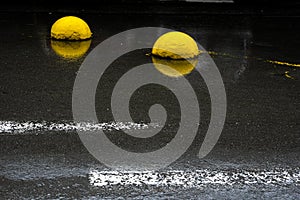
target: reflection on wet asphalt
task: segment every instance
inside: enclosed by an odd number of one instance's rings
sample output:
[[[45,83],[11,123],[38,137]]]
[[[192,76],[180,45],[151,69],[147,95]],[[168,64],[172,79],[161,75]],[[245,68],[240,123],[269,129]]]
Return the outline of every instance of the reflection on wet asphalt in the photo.
[[[53,21],[67,13],[1,13],[0,28],[1,71],[0,76],[0,134],[1,156],[0,160],[1,196],[5,199],[45,199],[68,198],[76,199],[119,198],[146,199],[173,199],[218,198],[243,199],[262,198],[297,199],[300,195],[300,174],[299,95],[299,68],[295,65],[282,65],[273,61],[299,64],[299,25],[297,17],[280,17],[240,15],[236,16],[191,15],[185,16],[177,15],[137,16],[85,14],[81,15],[89,24],[94,33],[92,40],[82,44],[64,46],[49,39],[49,31]],[[72,91],[75,78],[86,55],[105,39],[124,30],[145,26],[164,27],[188,33],[208,51],[216,64],[223,78],[227,97],[227,112],[225,124],[220,139],[210,154],[202,159],[196,157],[208,127],[211,113],[209,93],[201,75],[189,68],[183,73],[194,89],[200,103],[201,117],[198,134],[189,149],[175,162],[166,168],[155,172],[114,171],[96,160],[87,150],[78,136],[76,129],[98,129],[105,130],[107,136],[116,144],[130,151],[146,152],[166,145],[174,136],[179,126],[177,100],[169,97],[169,92],[155,86],[143,88],[132,95],[130,109],[134,122],[112,122],[110,96],[111,90],[122,74],[132,67],[145,63],[153,62],[149,48],[131,52],[121,57],[112,64],[105,73],[105,77],[100,80],[95,98],[99,124],[77,124],[72,122]],[[130,130],[141,131],[149,129],[160,130],[163,124],[149,124],[148,108],[155,103],[163,104],[169,112],[168,124],[162,129],[164,134],[160,134],[151,141],[151,147],[144,141],[135,141],[123,136],[123,131]],[[157,70],[166,73],[163,68]]]

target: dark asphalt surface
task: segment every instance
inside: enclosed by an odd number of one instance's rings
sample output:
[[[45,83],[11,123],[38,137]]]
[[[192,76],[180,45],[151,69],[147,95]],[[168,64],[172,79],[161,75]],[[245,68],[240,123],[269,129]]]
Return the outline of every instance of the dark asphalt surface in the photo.
[[[300,199],[300,127],[299,123],[300,95],[299,84],[300,74],[299,67],[271,64],[268,60],[300,64],[300,36],[299,17],[274,15],[200,15],[149,15],[115,15],[91,13],[76,13],[90,25],[93,35],[89,49],[83,57],[76,59],[65,59],[56,54],[51,47],[50,32],[51,25],[60,17],[74,13],[60,12],[4,12],[0,13],[0,67],[0,116],[1,124],[8,121],[21,122],[30,122],[68,123],[72,121],[72,89],[77,72],[86,55],[105,39],[118,33],[133,28],[151,26],[168,28],[188,33],[208,51],[216,52],[211,55],[223,78],[227,96],[227,114],[224,128],[218,142],[209,155],[202,159],[197,158],[197,154],[206,132],[210,117],[210,98],[206,87],[198,73],[192,73],[187,76],[200,100],[201,120],[195,141],[184,155],[165,169],[159,171],[159,176],[172,179],[166,185],[159,181],[154,184],[143,182],[139,185],[129,181],[130,172],[118,172],[123,182],[118,182],[113,172],[87,152],[76,131],[55,130],[17,131],[5,131],[1,126],[0,141],[0,185],[2,199],[156,199]],[[114,63],[103,82],[98,86],[96,98],[101,99],[101,103],[95,103],[99,121],[108,122],[112,120],[109,112],[109,101],[104,94],[108,94],[115,78],[122,74],[122,69],[151,61],[150,57],[145,55],[152,50],[144,49],[124,56]],[[147,120],[139,105],[159,102],[163,105],[173,102],[152,92],[152,98],[138,94],[133,104],[133,116]],[[110,138],[124,148],[132,148],[131,142],[115,137]],[[170,105],[170,112],[174,114],[168,130],[176,129],[176,109]],[[184,184],[175,184],[174,172],[182,175]],[[171,139],[162,136],[152,143],[158,145]],[[219,174],[215,178],[221,181],[200,181],[213,174]],[[131,174],[137,180],[141,180],[142,172]],[[145,151],[144,146],[133,147],[135,151]],[[110,183],[101,181],[109,176],[113,178]],[[150,178],[158,174],[147,174]]]

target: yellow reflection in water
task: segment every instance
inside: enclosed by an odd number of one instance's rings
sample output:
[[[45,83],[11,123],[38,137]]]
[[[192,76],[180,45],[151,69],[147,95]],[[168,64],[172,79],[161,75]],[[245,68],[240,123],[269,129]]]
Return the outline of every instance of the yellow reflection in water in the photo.
[[[51,46],[54,52],[58,55],[66,59],[77,59],[82,57],[88,50],[90,46],[91,42],[91,40],[77,41],[65,41],[51,40]]]
[[[198,63],[198,58],[190,59],[185,60],[185,59],[180,60],[168,59],[164,59],[153,56],[152,57],[152,61],[156,69],[162,73],[163,74],[172,77],[178,77],[186,75],[190,73],[191,73]]]

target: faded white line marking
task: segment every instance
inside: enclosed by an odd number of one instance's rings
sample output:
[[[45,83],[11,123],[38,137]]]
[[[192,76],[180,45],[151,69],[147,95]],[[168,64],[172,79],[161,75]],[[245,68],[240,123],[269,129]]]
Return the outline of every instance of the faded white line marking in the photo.
[[[32,132],[51,131],[82,131],[105,130],[135,130],[152,128],[156,128],[161,127],[156,123],[152,123],[148,124],[128,122],[122,122],[100,123],[95,123],[83,122],[79,123],[71,122],[62,122],[58,123],[45,121],[41,122],[27,121],[28,122],[5,121],[0,121],[0,135],[11,134],[31,134]]]
[[[162,172],[128,172],[106,171],[98,171],[94,169],[90,171],[89,181],[91,185],[101,187],[115,185],[129,186],[130,185],[141,185],[164,186],[177,186],[190,188],[201,187],[211,184],[218,185],[250,185],[254,184],[273,185],[277,185],[300,184],[300,173],[299,169],[293,170],[281,169],[253,171],[242,170],[234,171],[211,170],[207,169],[191,171],[178,170]]]

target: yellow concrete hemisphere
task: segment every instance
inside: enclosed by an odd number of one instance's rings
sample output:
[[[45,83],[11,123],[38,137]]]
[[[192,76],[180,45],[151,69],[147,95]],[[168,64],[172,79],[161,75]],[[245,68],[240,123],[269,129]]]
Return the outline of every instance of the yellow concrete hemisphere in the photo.
[[[199,51],[198,46],[194,39],[192,37],[185,33],[177,31],[173,31],[164,34],[158,38],[154,44],[152,49],[152,53],[153,55],[165,58],[178,59],[184,59],[193,58],[199,55]]]
[[[83,40],[88,39],[92,37],[92,33],[88,25],[85,21],[78,17],[74,16],[66,16],[59,19],[52,25],[51,30],[51,38],[52,38],[60,40]]]

